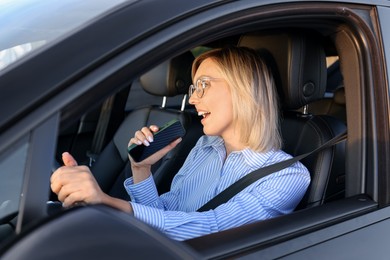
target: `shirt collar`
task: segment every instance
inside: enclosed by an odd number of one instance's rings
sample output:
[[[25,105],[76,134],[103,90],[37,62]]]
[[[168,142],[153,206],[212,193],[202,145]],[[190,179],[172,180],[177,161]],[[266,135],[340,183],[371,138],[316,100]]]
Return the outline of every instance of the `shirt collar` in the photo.
[[[260,168],[264,166],[271,156],[271,155],[275,153],[275,151],[273,150],[266,152],[256,152],[249,148],[243,149],[245,150],[240,151],[243,157],[246,164],[253,170]]]
[[[244,160],[243,160],[246,165],[252,170],[254,170],[263,167],[268,160],[275,151],[271,150],[267,152],[256,152],[249,148],[245,148],[244,150],[238,151],[233,152],[232,154],[237,154],[238,156],[242,156]],[[224,141],[221,137],[217,136],[205,136],[206,139],[204,143],[204,147],[211,147],[219,152],[221,152],[221,148],[225,153]]]

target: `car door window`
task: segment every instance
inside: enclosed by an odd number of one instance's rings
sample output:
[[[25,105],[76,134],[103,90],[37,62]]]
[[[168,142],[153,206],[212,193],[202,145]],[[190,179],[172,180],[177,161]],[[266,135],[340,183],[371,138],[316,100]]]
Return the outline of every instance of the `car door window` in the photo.
[[[27,137],[21,139],[16,143],[10,146],[10,147],[0,154],[0,179],[1,177],[0,186],[0,220],[5,220],[8,216],[12,215],[18,211],[21,194],[23,180],[27,157],[27,153],[29,145]]]

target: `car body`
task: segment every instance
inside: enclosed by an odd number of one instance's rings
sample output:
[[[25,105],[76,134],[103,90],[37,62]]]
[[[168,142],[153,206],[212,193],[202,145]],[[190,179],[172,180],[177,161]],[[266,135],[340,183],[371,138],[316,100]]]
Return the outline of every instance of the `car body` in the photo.
[[[105,258],[141,257],[222,259],[227,258],[260,259],[387,259],[390,254],[388,239],[390,232],[390,115],[389,86],[390,56],[390,2],[386,0],[303,1],[271,0],[210,1],[206,0],[188,1],[171,0],[129,1],[79,1],[67,0],[60,3],[49,1],[4,1],[0,13],[1,33],[0,106],[0,256],[9,259],[37,258],[76,259],[84,257]],[[321,205],[300,210],[288,215],[255,223],[182,242],[173,241],[152,228],[123,213],[101,206],[78,207],[52,215],[47,212],[50,189],[50,177],[53,168],[59,161],[60,148],[68,147],[82,161],[88,160],[85,155],[90,149],[98,121],[101,105],[110,96],[130,89],[131,107],[121,113],[110,125],[114,133],[124,115],[134,109],[135,100],[149,102],[130,88],[132,82],[159,64],[186,51],[202,46],[210,48],[237,43],[237,39],[247,33],[267,31],[273,33],[292,28],[299,31],[312,30],[326,37],[327,55],[339,60],[345,94],[345,121],[348,131],[345,160],[341,162],[345,169],[342,195]],[[18,50],[26,53],[14,59],[10,57]]]

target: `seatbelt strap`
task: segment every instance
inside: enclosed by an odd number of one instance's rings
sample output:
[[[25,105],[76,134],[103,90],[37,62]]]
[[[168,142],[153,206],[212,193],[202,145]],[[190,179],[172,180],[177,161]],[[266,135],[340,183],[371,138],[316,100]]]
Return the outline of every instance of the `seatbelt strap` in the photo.
[[[93,138],[91,150],[87,152],[87,156],[89,157],[89,166],[91,167],[101,150],[102,150],[108,126],[110,119],[114,101],[115,99],[115,95],[113,95],[106,99],[103,104],[100,112],[99,119],[95,133]]]
[[[346,139],[347,135],[346,131],[331,139],[325,143],[314,150],[310,152],[297,156],[287,160],[283,161],[261,168],[250,173],[240,179],[228,187],[197,210],[198,212],[207,211],[211,209],[214,209],[220,205],[228,201],[237,194],[245,188],[251,184],[264,177],[270,174],[281,170],[288,167],[294,163],[320,151],[329,148],[342,141]]]

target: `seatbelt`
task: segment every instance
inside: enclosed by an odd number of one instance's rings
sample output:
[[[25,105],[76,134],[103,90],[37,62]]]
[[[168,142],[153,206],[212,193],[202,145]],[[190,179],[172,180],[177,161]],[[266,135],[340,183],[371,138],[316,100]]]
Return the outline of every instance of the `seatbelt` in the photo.
[[[346,139],[347,135],[346,131],[331,139],[325,143],[314,150],[310,152],[297,156],[287,160],[283,161],[261,168],[250,173],[240,179],[228,187],[197,210],[198,212],[207,211],[211,209],[214,209],[220,205],[228,201],[237,194],[245,188],[256,181],[270,174],[281,170],[288,167],[294,163],[299,161],[305,158],[322,150],[329,148],[342,141]]]
[[[89,166],[91,167],[94,162],[96,161],[97,157],[101,150],[102,150],[106,133],[110,119],[113,106],[115,98],[115,95],[112,95],[104,101],[101,110],[99,117],[99,119],[95,133],[93,138],[91,150],[87,152],[87,156],[89,157]]]

